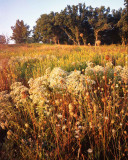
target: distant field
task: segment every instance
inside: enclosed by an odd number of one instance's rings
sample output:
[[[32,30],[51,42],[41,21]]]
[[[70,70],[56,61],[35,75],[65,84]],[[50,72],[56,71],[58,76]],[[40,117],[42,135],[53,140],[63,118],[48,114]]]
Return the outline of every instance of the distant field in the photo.
[[[120,65],[123,67],[127,62],[127,47],[121,46],[112,45],[110,46],[102,46],[98,47],[92,46],[81,46],[59,45],[49,45],[35,44],[32,44],[28,45],[6,45],[0,46],[0,69],[4,68],[5,72],[5,73],[9,74],[8,80],[5,74],[4,76],[6,80],[5,81],[9,81],[8,83],[12,83],[10,81],[26,81],[33,77],[34,78],[38,77],[44,74],[45,70],[49,67],[52,69],[55,67],[60,67],[66,71],[72,71],[75,69],[81,70],[86,68],[87,64],[87,60],[92,62],[96,65],[105,65],[106,61],[104,56],[109,55],[111,59],[114,58],[116,65]],[[3,90],[1,85],[0,91],[1,90]],[[3,79],[2,83],[5,83]],[[9,67],[8,65],[9,62]]]
[[[0,159],[10,160],[14,159],[19,160],[25,159],[36,160],[48,159],[49,160],[55,159],[60,160],[90,160],[94,159],[98,160],[109,159],[113,160],[117,159],[122,160],[126,160],[127,148],[126,140],[127,136],[126,124],[128,101],[128,47],[126,46],[115,45],[105,46],[83,46],[30,44],[25,44],[23,45],[0,45],[0,136]]]

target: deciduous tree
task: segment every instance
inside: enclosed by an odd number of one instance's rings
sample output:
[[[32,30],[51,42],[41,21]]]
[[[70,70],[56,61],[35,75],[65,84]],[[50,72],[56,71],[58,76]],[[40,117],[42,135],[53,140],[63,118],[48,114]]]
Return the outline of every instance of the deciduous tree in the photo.
[[[127,8],[124,8],[122,11],[120,20],[119,20],[117,25],[119,28],[122,41],[122,45],[126,45],[124,44],[128,42],[128,19],[127,12]]]
[[[0,44],[8,44],[10,39],[7,35],[2,34],[1,36],[0,34]]]
[[[13,41],[14,39],[16,43],[26,43],[31,31],[29,29],[29,25],[23,23],[25,22],[23,20],[19,21],[21,20],[17,20],[15,26],[12,26],[11,28],[13,32],[11,38]]]
[[[0,35],[0,44],[6,44],[6,39],[5,35]]]
[[[45,43],[50,43],[52,42],[56,44],[57,43],[59,44],[61,40],[62,42],[62,37],[64,40],[65,34],[64,36],[64,31],[61,29],[59,25],[55,23],[55,17],[57,13],[52,12],[49,14],[42,14],[40,18],[36,21],[36,26],[34,28],[34,36],[37,41],[41,41]]]
[[[79,3],[79,4],[75,6],[76,5],[71,6],[69,5],[62,11],[58,14],[56,16],[56,22],[62,29],[73,42],[75,44],[81,44],[81,42],[82,40],[85,45],[87,40],[87,39],[89,35],[91,26],[89,25],[87,17],[87,12],[85,4],[83,4]]]
[[[98,7],[94,9],[91,7],[89,8],[89,12],[88,19],[90,20],[88,20],[92,27],[94,31],[95,38],[96,42],[98,40],[98,36],[99,32],[106,30],[111,28],[111,27],[107,20],[108,20],[108,17],[110,10],[109,6],[107,9],[103,6],[102,5],[99,9]]]

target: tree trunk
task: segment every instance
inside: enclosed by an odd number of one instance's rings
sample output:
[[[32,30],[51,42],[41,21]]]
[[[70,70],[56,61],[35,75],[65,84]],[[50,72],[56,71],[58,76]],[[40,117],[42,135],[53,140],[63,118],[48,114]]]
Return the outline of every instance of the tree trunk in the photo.
[[[72,39],[72,36],[66,31],[67,30],[62,27],[60,28],[66,33],[69,38],[73,41],[74,45],[78,44],[77,43],[73,37]]]
[[[60,44],[59,38],[58,40],[58,44]]]
[[[122,46],[125,46],[125,39],[122,35]]]
[[[96,31],[95,34],[96,42],[98,39],[98,32],[100,31]]]
[[[86,39],[82,38],[84,45],[86,45]]]
[[[98,32],[100,31],[95,31],[95,39],[96,37],[95,42],[95,47],[97,45],[98,37]]]
[[[54,41],[55,41],[55,44],[57,44],[56,37]]]
[[[79,36],[80,36],[78,27],[75,27],[75,32],[76,30],[75,37],[76,35],[77,44],[80,45],[80,43]]]

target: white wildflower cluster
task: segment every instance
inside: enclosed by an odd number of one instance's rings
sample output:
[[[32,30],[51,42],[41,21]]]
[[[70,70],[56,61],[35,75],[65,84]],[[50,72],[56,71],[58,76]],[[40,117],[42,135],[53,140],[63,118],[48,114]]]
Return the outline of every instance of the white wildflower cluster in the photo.
[[[122,72],[121,70],[120,75],[123,81],[127,84],[128,84],[128,68],[127,67],[123,67]]]
[[[85,90],[87,83],[86,83],[87,81],[89,86],[90,84],[90,86],[95,83],[94,81],[85,76],[86,75],[81,74],[81,71],[78,71],[76,70],[69,73],[68,73],[60,68],[61,67],[58,67],[54,68],[50,74],[48,79],[49,85],[49,87],[53,89],[53,90],[56,89],[59,91],[62,91],[66,89],[69,92],[73,94],[77,94]]]
[[[54,89],[62,90],[66,89],[69,93],[73,94],[77,94],[80,93],[85,90],[85,89],[87,85],[87,84],[91,86],[91,85],[95,83],[95,82],[88,77],[84,76],[86,75],[81,74],[81,71],[78,71],[76,70],[69,73],[65,72],[65,71],[58,67],[57,67],[55,68],[54,68],[50,74],[48,81],[49,81],[50,85],[51,88]]]
[[[88,66],[85,70],[85,75],[90,77],[94,79],[95,79],[95,77],[96,75],[99,76],[97,75],[102,76],[104,73],[105,68],[99,65],[97,65],[93,67]]]
[[[28,96],[32,101],[32,103],[41,106],[45,104],[49,104],[50,96],[52,91],[56,92],[56,91],[61,93],[66,90],[68,92],[74,95],[78,95],[78,94],[83,92],[87,89],[91,89],[94,84],[96,84],[95,80],[97,75],[101,75],[102,73],[104,76],[104,70],[105,72],[107,67],[104,67],[97,65],[93,67],[90,63],[89,65],[85,70],[85,75],[80,73],[82,72],[81,71],[75,70],[71,72],[67,72],[63,70],[59,67],[55,67],[51,72],[51,68],[46,69],[44,76],[33,79],[32,78],[28,81],[29,87],[30,88],[25,87],[21,82],[16,82],[12,84],[10,88],[11,90],[10,94],[6,93],[8,91],[0,92],[0,104],[9,101],[10,96],[12,98],[13,102],[17,104],[26,102]],[[121,78],[122,81],[127,82],[128,80],[128,71],[126,67],[117,66],[113,68],[112,67],[113,73],[117,73]],[[109,71],[105,73],[109,73]]]
[[[94,66],[93,62],[88,61],[87,64],[88,67],[93,67]]]
[[[96,76],[98,76],[100,80],[101,76],[102,76],[106,73],[107,74],[110,76],[113,75],[113,73],[116,73],[117,76],[121,78],[121,80],[125,82],[126,83],[128,83],[128,69],[125,65],[125,67],[117,66],[113,67],[113,64],[111,62],[107,62],[105,67],[103,67],[99,65],[97,65],[93,67],[93,65],[89,64],[89,65],[85,70],[85,76],[90,78],[91,79],[95,80],[96,78]],[[112,77],[108,77],[110,78]]]
[[[114,71],[114,73],[120,74],[123,68],[122,66],[115,66]]]
[[[81,73],[80,71],[73,71],[69,73],[65,71],[58,67],[55,67],[51,72],[50,68],[47,69],[44,76],[33,79],[32,78],[28,81],[29,87],[30,88],[25,87],[21,82],[16,82],[12,84],[10,88],[11,90],[10,95],[6,94],[6,96],[3,96],[4,92],[1,92],[0,97],[2,97],[0,100],[3,101],[8,98],[11,97],[14,103],[18,104],[26,102],[27,97],[29,97],[32,101],[33,104],[41,105],[46,104],[48,104],[51,90],[52,91],[61,91],[65,91],[65,89],[72,94],[77,94],[85,90],[86,86],[88,85],[92,86],[91,85],[95,83],[94,81],[82,74]]]
[[[30,97],[30,98],[34,104],[39,104],[41,105],[45,103],[43,102],[48,102],[48,97],[50,96],[49,91],[50,93],[49,88],[49,84],[47,78],[48,78],[47,75],[44,75],[44,76],[36,78],[35,80],[31,78],[28,82],[30,87],[29,91]]]
[[[0,107],[0,130],[1,128],[4,129],[8,127],[7,115],[8,117],[7,113],[5,116],[5,112],[3,108],[2,110]]]
[[[5,113],[4,108],[6,108],[10,106],[11,106],[11,102],[10,101],[11,97],[9,93],[7,92],[9,91],[4,91],[0,92],[0,124],[1,128],[5,129],[4,128],[4,126],[7,126],[4,124],[7,120],[7,117],[9,117],[9,114]]]
[[[12,84],[10,88],[11,88],[11,90],[10,95],[14,102],[17,104],[26,102],[26,98],[28,95],[28,93],[29,89],[23,85],[22,84],[21,82],[16,82]]]
[[[88,66],[85,70],[85,75],[87,75],[91,74],[98,73],[102,72],[103,73],[105,69],[105,68],[99,65],[95,65],[91,62],[87,62],[87,66]]]
[[[95,74],[94,73],[94,68],[93,68],[89,66],[85,69],[85,75],[87,76]]]
[[[10,119],[11,121],[11,116],[9,112],[5,112],[4,108],[0,108],[0,131],[2,127],[3,130],[8,128],[9,127],[9,123],[8,123]],[[4,105],[3,107],[5,107]],[[6,107],[8,107],[7,105]]]
[[[67,72],[63,70],[59,67],[55,67],[50,74],[49,79],[48,77],[49,84],[50,82],[50,87],[54,89],[66,89],[66,78],[68,74]]]
[[[8,94],[8,91],[3,91],[1,92],[0,93],[0,104],[4,103],[9,102],[10,96],[10,94]]]
[[[81,73],[81,72],[76,70],[69,73],[63,70],[59,67],[55,67],[51,72],[50,68],[47,69],[44,76],[36,78],[36,79],[31,78],[28,82],[29,86],[29,88],[25,87],[21,82],[16,82],[11,85],[11,90],[10,95],[14,102],[15,103],[17,104],[26,102],[26,98],[29,97],[32,101],[33,104],[41,105],[50,103],[49,102],[50,94],[51,91],[61,91],[60,93],[63,91],[65,91],[65,89],[72,94],[78,94],[85,90],[87,86],[87,85],[91,87],[94,83],[95,85],[95,81],[90,79],[89,77],[82,74]]]
[[[113,66],[112,62],[107,62],[106,65],[106,69],[112,68]]]
[[[100,72],[104,72],[104,67],[100,66],[101,65],[97,65],[93,68],[95,70],[93,71],[97,73]]]
[[[10,114],[6,112],[5,112],[4,108],[8,109],[6,108],[9,107],[11,105],[10,100],[10,93],[9,95],[8,91],[3,91],[1,92],[0,93],[0,128],[5,129],[8,127],[8,119],[10,118]]]
[[[85,76],[80,73],[82,72],[78,71],[72,71],[69,76],[68,76],[66,81],[67,83],[67,88],[70,93],[73,93],[78,94],[80,92],[85,90],[86,83],[85,82]]]
[[[113,67],[113,64],[111,62],[107,62],[105,67],[103,67],[99,65],[97,65],[93,67],[88,66],[85,70],[85,75],[90,77],[94,79],[95,79],[95,76],[103,76],[106,72],[107,74],[116,73],[119,77],[120,75],[121,79],[127,81],[128,79],[128,75],[127,77],[128,73],[128,69],[125,67],[117,66]]]

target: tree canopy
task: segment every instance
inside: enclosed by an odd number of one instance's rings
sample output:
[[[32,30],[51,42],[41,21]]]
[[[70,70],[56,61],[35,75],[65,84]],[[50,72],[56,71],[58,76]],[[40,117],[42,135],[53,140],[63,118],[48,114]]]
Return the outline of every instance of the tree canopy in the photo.
[[[79,44],[77,45],[83,44],[85,45],[89,43],[94,45],[95,41],[99,40],[103,43],[101,44],[120,43],[126,43],[128,38],[127,31],[128,33],[127,16],[127,0],[125,0],[124,6],[126,7],[123,9],[122,8],[118,10],[112,10],[110,13],[110,8],[105,8],[105,6],[104,6],[93,8],[90,6],[86,6],[84,2],[84,4],[79,3],[78,5],[71,5],[73,6],[67,5],[60,13],[56,13],[52,12],[49,14],[44,14],[37,20],[36,25],[34,28],[34,36],[36,40],[41,41],[44,43],[50,43],[50,40],[56,43],[58,42],[65,43],[65,41],[68,43],[75,44]]]
[[[95,40],[96,41],[100,40],[101,44],[110,44],[114,43],[115,44],[120,43],[124,44],[128,43],[128,0],[124,0],[124,9],[121,8],[117,10],[112,10],[112,12],[108,6],[107,8],[104,6],[94,8],[91,6],[86,6],[85,3],[80,3],[77,5],[71,5],[73,6],[67,5],[60,13],[56,12],[52,12],[48,14],[43,14],[37,19],[36,24],[33,29],[33,33],[32,37],[29,37],[30,33],[28,25],[24,24],[23,20],[19,21],[20,20],[17,20],[15,26],[12,26],[13,34],[11,38],[11,39],[15,40],[16,43],[22,43],[29,42],[27,43],[40,42],[46,43],[65,44],[75,44],[80,45],[95,44]]]
[[[29,27],[29,25],[23,23],[25,22],[23,20],[19,21],[21,20],[17,20],[15,26],[12,26],[11,28],[13,32],[11,39],[14,40],[15,40],[16,43],[23,43],[27,42],[28,38],[30,34]]]
[[[8,44],[10,39],[9,38],[7,35],[2,34],[1,36],[0,34],[0,44]]]
[[[39,42],[40,41],[44,42],[45,43],[52,43],[52,42],[56,43],[60,43],[61,39],[63,39],[63,42],[66,37],[64,32],[58,24],[57,25],[55,19],[56,13],[52,12],[49,14],[42,14],[41,17],[35,22],[37,23],[34,29],[34,37],[35,41]]]
[[[0,35],[0,44],[6,44],[6,37],[4,35]]]

